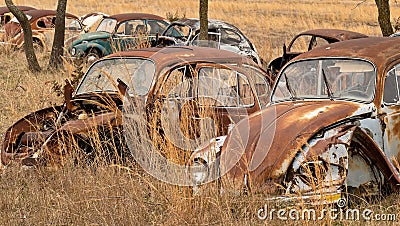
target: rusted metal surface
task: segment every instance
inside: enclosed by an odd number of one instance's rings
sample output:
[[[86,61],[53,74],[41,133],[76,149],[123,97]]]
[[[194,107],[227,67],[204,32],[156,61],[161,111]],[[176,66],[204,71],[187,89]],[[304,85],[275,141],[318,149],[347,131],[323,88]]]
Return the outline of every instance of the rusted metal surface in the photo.
[[[254,99],[253,105],[237,107],[237,120],[257,111],[264,107],[258,99],[257,85],[264,85],[266,92],[270,90],[270,82],[265,71],[260,68],[252,61],[246,57],[227,51],[198,47],[167,47],[165,48],[150,48],[116,53],[108,56],[94,64],[83,78],[76,91],[72,95],[72,86],[67,84],[64,91],[65,103],[62,107],[43,109],[20,120],[7,130],[2,147],[2,163],[6,165],[13,161],[32,164],[40,157],[45,157],[49,152],[53,159],[61,158],[62,152],[69,153],[69,144],[63,144],[68,136],[80,138],[90,136],[91,132],[103,128],[122,128],[121,114],[122,102],[121,97],[124,93],[137,101],[143,102],[147,108],[148,112],[152,114],[162,110],[157,107],[156,103],[167,100],[173,103],[180,103],[180,98],[174,99],[174,96],[168,98],[160,92],[174,70],[184,67],[191,69],[185,76],[196,81],[200,70],[204,68],[213,68],[230,70],[243,75],[248,79],[250,87],[246,87]],[[116,81],[109,81],[110,84],[104,84],[100,76],[106,72],[96,75],[96,67],[105,68],[109,67],[107,62],[114,66],[120,64],[125,68],[129,66],[129,60],[133,61],[138,60],[141,64],[145,60],[155,67],[153,73],[149,70],[139,76],[149,77],[152,82],[147,92],[139,93],[136,97],[131,93],[135,91],[134,83],[125,83],[121,80],[126,81],[124,75],[119,73],[108,75]],[[210,105],[210,110],[222,120],[218,121],[223,128],[220,132],[226,135],[228,126],[233,122],[226,107]],[[182,111],[188,103],[194,102],[193,106],[199,106],[195,99],[201,99],[201,97],[190,96],[186,101],[181,103]],[[254,82],[251,73],[258,74],[265,83]],[[189,112],[198,117],[203,116],[194,108],[188,108]],[[95,90],[90,90],[92,80],[90,76],[95,76]],[[97,90],[98,83],[105,86],[106,91]],[[132,72],[129,76],[136,73]],[[178,116],[182,113],[178,112]]]
[[[314,29],[312,30],[304,31],[297,35],[294,39],[302,35],[308,35],[325,38],[326,39],[331,43],[348,40],[352,39],[367,38],[368,36],[364,34],[352,31],[347,30],[335,29]]]
[[[13,16],[9,10],[8,7],[4,6],[3,6],[1,7],[0,8],[0,30],[3,31],[2,26],[12,19],[13,17]],[[35,8],[28,6],[16,6],[18,9],[24,12],[24,11],[35,10]]]
[[[35,10],[35,8],[34,7],[26,6],[15,6],[22,11]],[[10,12],[7,6],[4,6],[0,7],[0,15],[2,15],[6,13],[9,13]]]
[[[246,151],[242,161],[229,172],[232,177],[243,177],[244,174],[249,174],[255,184],[261,184],[265,178],[275,179],[280,177],[285,173],[289,162],[287,160],[291,161],[304,144],[309,140],[308,134],[314,134],[322,128],[352,115],[358,109],[359,105],[355,103],[335,102],[325,101],[327,102],[284,103],[277,104],[272,108],[267,108],[261,113],[253,115],[249,118],[250,130],[249,135],[250,141],[245,148]],[[270,141],[261,138],[273,134],[272,144],[265,143]],[[268,110],[276,111],[276,118],[272,118],[267,115],[272,115]],[[241,128],[241,124],[238,125],[239,130],[248,130],[248,128]],[[249,163],[259,167],[253,168],[247,166]],[[270,146],[268,151],[263,149]],[[261,120],[271,120],[266,122]],[[256,162],[261,160],[263,162]]]
[[[348,191],[355,192],[359,195],[376,195],[388,190],[397,189],[400,182],[400,132],[399,128],[400,122],[399,93],[392,86],[400,86],[396,81],[387,80],[400,75],[400,44],[396,38],[362,38],[323,46],[300,55],[284,67],[278,76],[271,98],[270,105],[237,124],[225,139],[223,145],[219,144],[216,148],[207,147],[194,153],[193,157],[208,159],[208,151],[216,149],[221,156],[219,163],[220,170],[237,160],[239,161],[222,177],[238,191],[246,187],[259,192],[272,192],[279,199],[301,195],[305,198],[339,197]],[[322,65],[329,65],[332,59],[347,66],[341,68],[339,73],[334,75],[340,77],[340,73],[347,73],[353,71],[357,76],[366,73],[374,76],[368,86],[374,89],[367,91],[373,94],[372,98],[359,99],[350,97],[341,98],[330,86],[329,81],[334,81],[338,79],[327,78]],[[319,69],[324,78],[320,78],[321,86],[326,92],[325,96],[309,95],[312,93],[295,93],[289,82],[299,82],[295,80],[288,81],[288,76],[300,76],[304,73],[316,71],[315,68],[307,68],[306,72],[295,70],[297,65],[304,66],[303,62],[313,61],[322,62]],[[289,90],[290,96],[286,99],[279,98],[280,86]],[[350,60],[360,63],[348,68]],[[263,191],[263,186],[267,184],[269,188]],[[236,158],[238,154],[243,154],[240,159]],[[271,189],[271,181],[276,184]],[[331,203],[336,201],[329,198]],[[373,82],[377,86],[370,86]],[[310,81],[304,81],[309,85]]]
[[[34,43],[39,48],[42,50],[50,50],[51,45],[52,46],[55,28],[54,19],[56,17],[57,11],[53,10],[29,10],[24,12],[28,17],[32,30],[32,36]],[[21,27],[18,21],[11,21],[4,26],[5,33],[4,33],[1,44],[11,46],[17,48],[22,48],[24,41],[23,32]],[[70,29],[66,27],[65,36],[65,40],[77,35],[82,31],[82,26],[78,17],[70,13],[66,13],[66,19],[75,20],[78,27],[74,27]],[[67,22],[65,26],[69,26]]]

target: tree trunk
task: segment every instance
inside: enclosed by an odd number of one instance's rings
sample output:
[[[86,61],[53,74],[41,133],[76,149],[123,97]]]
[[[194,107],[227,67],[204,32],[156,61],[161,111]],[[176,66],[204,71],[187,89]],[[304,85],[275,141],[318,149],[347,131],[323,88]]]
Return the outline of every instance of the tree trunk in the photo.
[[[200,18],[200,29],[199,40],[200,45],[202,45],[201,42],[202,44],[201,40],[208,40],[208,0],[200,0],[199,14]],[[202,43],[205,44],[205,42]]]
[[[389,0],[375,0],[377,8],[378,8],[378,20],[382,33],[383,36],[388,36],[394,33],[393,28],[390,21],[390,11]]]
[[[41,68],[38,62],[34,51],[32,35],[32,31],[29,20],[28,19],[25,14],[16,7],[12,1],[13,0],[5,0],[6,4],[10,11],[18,20],[21,26],[24,33],[24,49],[26,57],[28,64],[29,70],[33,72],[34,73],[40,72]]]
[[[64,49],[65,29],[65,14],[66,10],[67,0],[58,0],[57,12],[55,24],[55,29],[54,40],[48,67],[50,69],[59,69],[62,65],[63,62],[62,59]]]

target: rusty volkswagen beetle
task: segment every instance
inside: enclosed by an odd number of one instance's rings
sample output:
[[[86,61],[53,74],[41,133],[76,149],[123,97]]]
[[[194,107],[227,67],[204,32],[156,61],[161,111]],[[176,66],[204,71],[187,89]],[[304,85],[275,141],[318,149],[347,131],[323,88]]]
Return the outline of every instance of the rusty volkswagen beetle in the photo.
[[[205,148],[197,150],[192,156],[192,164],[201,165],[201,169],[193,172],[194,185],[199,185],[220,177],[228,184],[233,185],[236,190],[248,189],[266,193],[280,199],[303,198],[311,200],[323,200],[330,203],[337,202],[340,198],[349,193],[364,196],[382,194],[397,188],[400,181],[400,134],[399,130],[400,120],[400,44],[396,38],[365,38],[337,43],[314,49],[295,58],[282,69],[278,76],[271,94],[270,104],[264,109],[239,122],[227,136],[214,140]]]
[[[198,103],[212,99],[211,111],[222,118],[220,135],[226,134],[227,128],[235,119],[230,119],[226,109],[238,109],[235,116],[238,120],[265,107],[267,103],[271,84],[266,73],[248,58],[228,51],[199,47],[168,47],[161,48],[138,49],[134,51],[118,52],[96,62],[87,71],[74,93],[69,82],[65,87],[65,103],[61,106],[46,108],[30,114],[18,121],[6,131],[5,138],[1,148],[1,161],[3,165],[7,165],[14,161],[24,164],[36,164],[38,160],[53,160],[57,163],[71,150],[72,146],[76,146],[86,154],[91,155],[95,152],[110,145],[114,145],[112,151],[123,151],[123,135],[121,135],[121,110],[124,97],[135,98],[136,103],[143,103],[150,116],[152,112],[162,111],[156,103],[162,103],[176,110],[171,112],[179,117],[183,108],[191,103]],[[97,146],[90,139],[99,137]],[[193,117],[196,121],[200,115],[194,113]],[[179,127],[179,124],[171,124]]]
[[[0,9],[0,29],[14,17],[12,13],[10,11],[7,6],[1,6]],[[18,9],[24,12],[25,11],[31,10],[35,10],[35,8],[28,6],[16,6]]]
[[[302,32],[296,35],[290,42],[287,47],[283,44],[283,55],[274,59],[268,64],[267,68],[268,72],[272,74],[275,77],[281,68],[288,62],[295,57],[301,54],[321,46],[337,42],[353,39],[364,38],[368,37],[367,35],[356,32],[346,30],[336,29],[314,29]]]
[[[55,19],[58,11],[52,10],[30,10],[24,12],[26,15],[31,25],[33,42],[35,49],[41,51],[50,51],[53,41],[55,29]],[[22,28],[18,21],[15,17],[10,21],[4,25],[5,32],[2,38],[2,42],[0,44],[6,46],[11,46],[18,49],[23,47],[24,41],[24,37]],[[65,41],[72,37],[82,32],[82,26],[80,21],[78,17],[70,13],[66,13],[65,22]]]

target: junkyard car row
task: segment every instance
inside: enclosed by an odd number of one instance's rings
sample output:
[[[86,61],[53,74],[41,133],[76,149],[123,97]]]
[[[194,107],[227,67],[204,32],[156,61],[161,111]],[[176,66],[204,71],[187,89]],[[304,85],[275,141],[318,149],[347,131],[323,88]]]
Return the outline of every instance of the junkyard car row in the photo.
[[[215,48],[199,47],[204,45],[198,40],[199,24],[198,19],[183,19],[170,24],[163,18],[152,14],[133,14],[104,15],[95,32],[79,35],[71,42],[68,51],[74,58],[96,59],[82,79],[75,92],[69,83],[65,86],[64,105],[39,110],[18,121],[7,130],[1,151],[1,161],[4,166],[16,161],[27,165],[50,161],[60,162],[74,143],[88,155],[96,151],[89,140],[94,131],[103,135],[104,142],[117,131],[123,131],[122,116],[124,97],[131,98],[145,106],[146,120],[151,121],[161,112],[165,113],[172,128],[161,128],[162,133],[182,133],[180,125],[185,120],[181,113],[190,110],[191,116],[187,118],[195,132],[182,134],[189,139],[198,137],[199,120],[212,117],[216,123],[216,131],[206,145],[194,147],[187,165],[197,167],[192,173],[194,191],[201,192],[209,182],[217,181],[220,191],[232,188],[237,191],[252,191],[274,195],[275,199],[305,198],[333,203],[349,192],[372,195],[396,189],[400,181],[400,135],[399,131],[400,97],[400,45],[397,37],[371,37],[355,32],[333,29],[311,30],[298,34],[284,50],[283,56],[272,60],[265,71],[254,46],[238,28],[223,21],[210,20],[207,46]],[[306,50],[298,50],[297,41],[306,36]],[[81,20],[75,20],[74,27],[73,31],[82,31]],[[41,17],[27,11],[36,26]],[[150,48],[140,48],[140,39],[144,39]],[[199,112],[201,107],[207,108],[210,114],[203,115]],[[117,143],[124,146],[124,137],[120,136]],[[156,118],[156,125],[160,126],[161,119]]]
[[[152,14],[136,13],[128,13],[126,14],[120,14],[109,16],[104,18],[97,27],[96,31],[80,35],[78,39],[73,42],[68,48],[72,57],[77,58],[83,58],[91,63],[102,57],[117,51],[121,51],[133,49],[139,46],[144,47],[156,38],[156,34],[160,34],[169,24],[166,19]]]
[[[224,21],[210,19],[208,22],[208,39],[205,44],[206,46],[230,51],[248,56],[261,66],[262,64],[262,60],[259,56],[255,47],[245,35],[235,26]],[[200,27],[200,23],[199,19],[181,19],[170,24],[163,32],[155,45],[159,46],[178,45],[189,45],[198,46],[202,44],[199,40]]]

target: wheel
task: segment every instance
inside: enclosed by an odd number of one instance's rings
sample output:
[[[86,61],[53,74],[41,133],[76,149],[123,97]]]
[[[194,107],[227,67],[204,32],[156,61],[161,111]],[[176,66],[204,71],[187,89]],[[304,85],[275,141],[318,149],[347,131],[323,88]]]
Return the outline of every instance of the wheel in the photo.
[[[35,53],[43,53],[44,51],[44,47],[41,41],[40,41],[36,39],[34,39],[33,42],[33,48]]]

